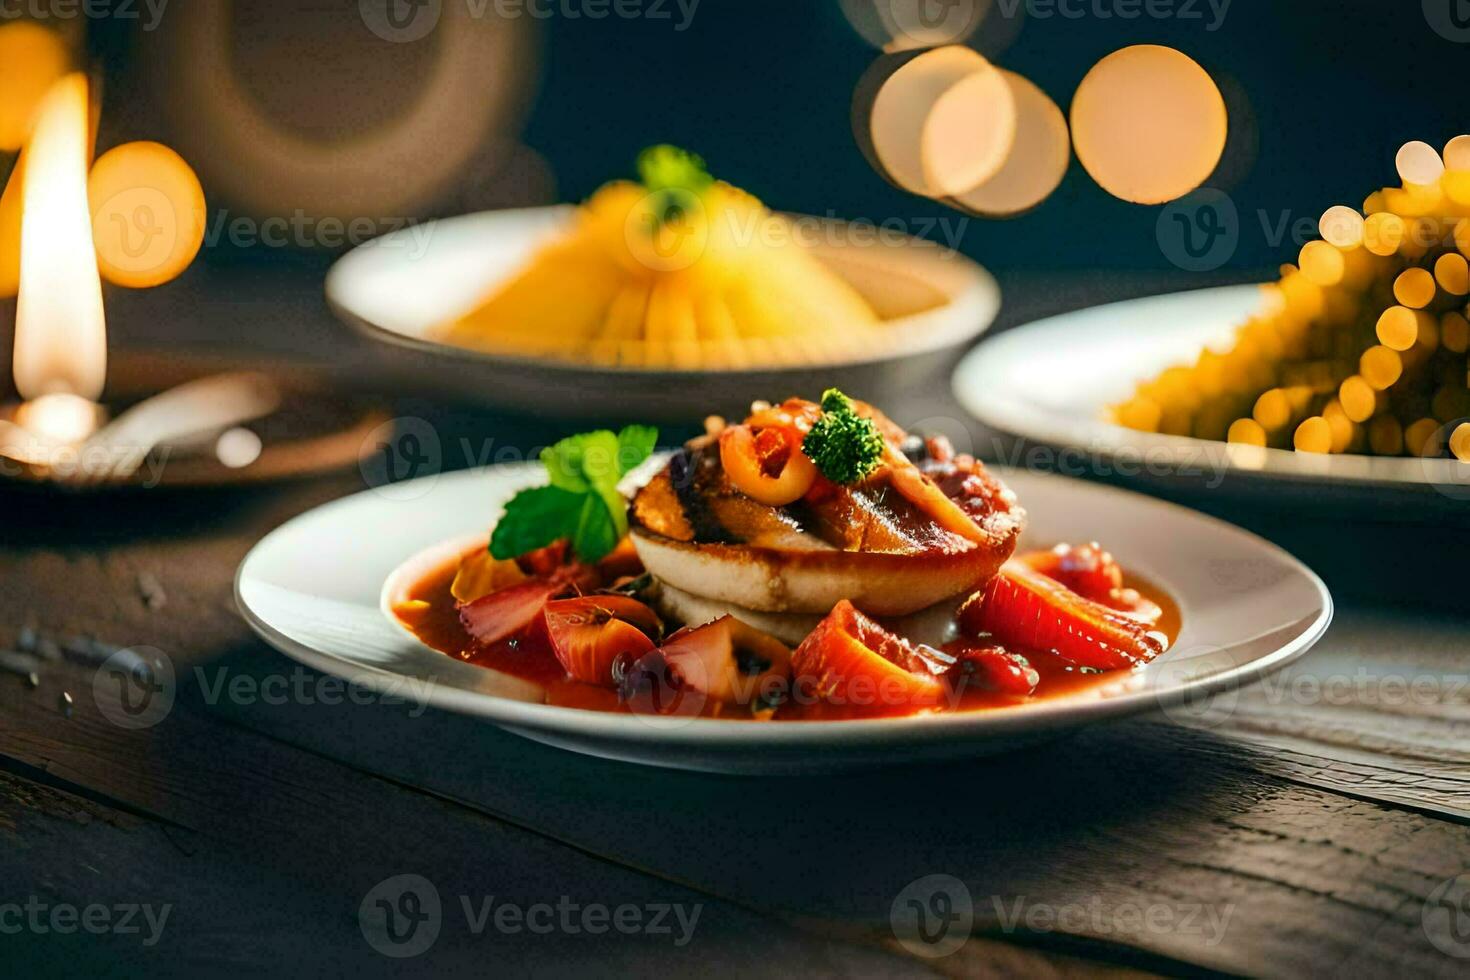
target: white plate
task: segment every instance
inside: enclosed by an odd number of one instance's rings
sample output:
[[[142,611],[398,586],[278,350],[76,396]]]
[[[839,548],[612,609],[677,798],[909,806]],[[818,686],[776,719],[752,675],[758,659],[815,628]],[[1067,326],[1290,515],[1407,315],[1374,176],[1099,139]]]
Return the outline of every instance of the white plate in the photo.
[[[1106,418],[1107,407],[1127,398],[1138,384],[1174,364],[1193,361],[1205,346],[1227,347],[1237,326],[1260,306],[1259,286],[1246,285],[1170,294],[1110,304],[1049,318],[1006,332],[983,343],[961,361],[952,380],[957,398],[976,418],[995,429],[1073,452],[1072,462],[1112,461],[1119,475],[1161,479],[1183,486],[1212,489],[1227,478],[1235,489],[1276,494],[1289,489],[1320,504],[1324,490],[1343,500],[1354,499],[1380,507],[1391,499],[1433,512],[1463,507],[1470,498],[1470,466],[1451,460],[1305,454],[1134,431],[1114,424]]]
[[[499,281],[515,273],[538,247],[561,232],[575,211],[565,206],[472,214],[423,224],[385,235],[351,251],[334,265],[326,280],[326,297],[335,313],[373,339],[422,352],[437,361],[442,391],[479,402],[546,415],[669,421],[699,419],[714,409],[744,408],[755,397],[771,398],[790,391],[819,391],[832,384],[863,392],[872,401],[889,401],[908,386],[931,383],[933,372],[952,363],[954,352],[988,328],[1000,306],[999,288],[986,270],[964,256],[922,240],[873,232],[824,218],[810,248],[890,319],[887,328],[904,341],[886,352],[821,363],[714,372],[596,367],[549,359],[500,355],[444,344],[431,336],[436,328],[473,308]],[[916,315],[898,316],[897,311],[915,308],[916,296],[947,295],[949,303]]]
[[[382,606],[385,584],[398,568],[436,546],[486,532],[508,496],[541,478],[540,466],[514,465],[427,478],[349,497],[300,516],[262,539],[237,572],[236,599],[247,621],[269,644],[310,667],[377,689],[479,717],[532,739],[586,754],[659,766],[729,772],[820,771],[997,753],[1097,721],[1150,710],[1189,711],[1194,699],[1252,681],[1300,656],[1323,634],[1331,618],[1332,599],[1312,571],[1278,548],[1234,526],[1138,494],[1043,474],[1000,470],[1031,514],[1030,542],[1102,540],[1130,568],[1166,588],[1181,608],[1183,629],[1174,647],[1153,664],[1088,693],[1014,708],[902,719],[763,724],[702,719],[665,719],[537,704],[530,685],[430,650],[389,619]]]

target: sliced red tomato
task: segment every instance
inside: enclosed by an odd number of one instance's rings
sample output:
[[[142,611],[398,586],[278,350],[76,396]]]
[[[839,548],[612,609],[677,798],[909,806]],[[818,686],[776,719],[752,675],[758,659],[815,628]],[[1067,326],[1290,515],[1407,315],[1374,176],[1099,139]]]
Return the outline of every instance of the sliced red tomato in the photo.
[[[660,649],[673,676],[680,686],[726,703],[745,704],[784,696],[790,671],[791,651],[776,639],[727,615],[705,625],[681,630],[670,637]]]
[[[560,583],[534,579],[486,595],[459,608],[460,619],[466,630],[476,641],[488,645],[507,639],[530,626],[550,600],[566,588]]]
[[[933,663],[916,648],[888,632],[843,599],[792,654],[793,683],[797,697],[813,696],[828,702],[885,713],[904,713],[938,706],[947,690],[934,667],[943,662],[944,655],[932,650]]]
[[[956,686],[961,688],[972,685],[980,689],[1020,697],[1027,697],[1034,692],[1040,681],[1039,674],[1025,657],[996,646],[964,647],[957,652],[958,661],[954,677]]]
[[[574,680],[609,687],[617,687],[613,664],[620,659],[636,660],[656,649],[652,636],[657,636],[661,628],[658,618],[647,606],[631,598],[611,595],[596,595],[548,602],[542,612],[545,628],[553,652],[562,666]]]
[[[1009,561],[987,586],[960,609],[960,626],[970,636],[990,635],[1005,645],[1027,649],[1050,650],[1079,665],[1104,670],[1125,669],[1153,659],[1165,650],[1163,634],[1149,631],[1144,624],[1078,594],[1020,561]]]

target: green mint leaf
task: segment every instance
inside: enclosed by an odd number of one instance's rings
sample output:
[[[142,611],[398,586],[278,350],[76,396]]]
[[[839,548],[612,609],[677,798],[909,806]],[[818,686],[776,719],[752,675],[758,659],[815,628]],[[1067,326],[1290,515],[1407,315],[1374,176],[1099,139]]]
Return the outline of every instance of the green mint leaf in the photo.
[[[652,453],[657,441],[658,431],[655,427],[639,425],[629,425],[621,430],[617,437],[619,446],[618,457],[620,476],[625,475],[648,458]]]
[[[600,504],[600,499],[570,492],[555,486],[546,486],[521,491],[507,503],[505,510],[491,537],[490,550],[493,557],[501,560],[512,559],[570,536],[576,531],[585,500],[591,499]]]
[[[573,550],[579,559],[585,562],[596,562],[613,551],[626,532],[626,519],[625,508],[621,508],[623,516],[623,530],[619,529],[612,514],[600,497],[594,494],[583,496],[575,530],[571,536]]]
[[[615,487],[622,474],[618,465],[619,441],[616,435],[606,429],[568,437],[542,451],[541,460],[553,485],[575,493],[585,493],[607,487]]]

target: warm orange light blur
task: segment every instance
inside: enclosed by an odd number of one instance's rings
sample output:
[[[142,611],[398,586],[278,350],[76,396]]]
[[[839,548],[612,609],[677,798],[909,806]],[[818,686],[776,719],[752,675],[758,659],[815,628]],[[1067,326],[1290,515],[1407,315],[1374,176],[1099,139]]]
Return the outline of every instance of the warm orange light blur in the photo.
[[[33,22],[17,21],[0,25],[0,151],[13,152],[22,146],[31,126],[34,112],[47,91],[69,68],[69,57],[65,43],[56,32]]]
[[[1218,87],[1201,66],[1178,50],[1156,45],[1137,45],[1114,52],[1097,63],[1078,86],[1071,109],[1072,136],[1079,162],[1104,189],[1121,199],[1142,204],[1159,204],[1180,198],[1199,187],[1211,175],[1223,154],[1228,128],[1227,109]]]
[[[1033,82],[1014,72],[1000,70],[1010,87],[1016,107],[1017,123],[1015,142],[1000,171],[977,187],[956,197],[957,205],[981,214],[995,216],[1013,215],[1037,206],[1051,194],[1064,178],[1071,157],[1069,133],[1065,118],[1056,104]]]
[[[29,145],[23,191],[20,278],[13,367],[17,389],[26,400],[60,392],[96,401],[105,385],[106,337],[100,280],[91,238],[91,220],[87,204],[87,160],[89,153],[89,116],[88,85],[85,76],[76,72],[58,81],[41,101]]]
[[[882,166],[893,181],[913,193],[945,197],[967,191],[998,173],[1016,138],[1016,109],[1011,90],[1002,74],[981,55],[967,47],[951,46],[926,52],[905,63],[883,83],[874,100],[870,118],[872,146]]]
[[[94,165],[88,183],[93,235],[101,274],[111,283],[136,289],[163,284],[181,274],[197,255],[204,239],[206,218],[204,193],[193,170],[175,151],[158,143],[145,141],[122,144],[106,152]]]
[[[1445,164],[1439,153],[1430,145],[1421,141],[1412,141],[1402,146],[1396,156],[1396,166],[1399,174],[1405,185],[1422,186],[1426,187],[1437,183],[1445,171]]]

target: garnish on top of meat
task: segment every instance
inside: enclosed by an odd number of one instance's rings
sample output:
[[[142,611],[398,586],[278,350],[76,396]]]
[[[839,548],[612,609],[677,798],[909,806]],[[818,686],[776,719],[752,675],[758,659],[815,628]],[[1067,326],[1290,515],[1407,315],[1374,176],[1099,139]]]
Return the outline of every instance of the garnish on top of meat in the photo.
[[[776,406],[759,404],[742,424],[725,426],[685,447],[635,498],[630,516],[634,544],[650,573],[686,591],[754,610],[825,614],[843,598],[876,615],[907,615],[983,584],[1012,554],[1025,518],[1013,495],[973,457],[955,454],[945,439],[915,440],[876,409],[830,389],[819,404],[794,398]]]

